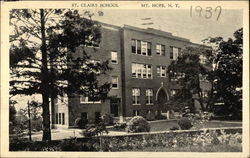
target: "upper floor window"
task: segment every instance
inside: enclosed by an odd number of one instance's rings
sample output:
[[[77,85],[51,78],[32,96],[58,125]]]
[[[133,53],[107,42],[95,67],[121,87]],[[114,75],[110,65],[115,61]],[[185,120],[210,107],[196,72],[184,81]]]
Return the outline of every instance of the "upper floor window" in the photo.
[[[167,70],[166,66],[157,66],[157,77],[166,77],[167,76],[166,73],[167,75]]]
[[[96,101],[92,99],[85,95],[81,95],[80,98],[80,103],[101,103],[100,99],[99,101]]]
[[[112,51],[111,54],[111,62],[115,64],[119,63],[118,62],[118,57],[117,52]]]
[[[112,76],[112,89],[118,89],[118,77],[116,76]]]
[[[165,56],[165,45],[157,44],[156,45],[156,54],[160,55]]]
[[[131,52],[137,54],[148,56],[151,56],[151,43],[149,42],[138,40],[132,39],[131,42]]]
[[[146,89],[146,96],[147,100],[146,98],[146,104],[153,104],[153,89]]]
[[[170,46],[170,59],[176,60],[177,59],[179,54],[180,54],[181,49],[179,48],[174,47]]]
[[[135,78],[152,78],[152,67],[151,65],[143,64],[132,63],[132,77]]]
[[[140,103],[140,89],[138,88],[133,88],[132,91],[132,102],[133,100],[132,104],[135,105],[139,105]]]

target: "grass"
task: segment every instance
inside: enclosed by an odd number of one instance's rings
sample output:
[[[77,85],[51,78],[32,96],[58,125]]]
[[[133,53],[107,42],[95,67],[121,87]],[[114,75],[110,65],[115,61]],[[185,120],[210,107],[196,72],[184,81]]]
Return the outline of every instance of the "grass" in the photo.
[[[178,124],[176,120],[171,120],[173,121],[168,121],[154,122],[150,123],[151,129],[151,131],[163,131],[170,130],[171,127],[176,126],[178,127]],[[197,129],[199,129],[204,127],[207,128],[211,128],[228,127],[242,127],[242,123],[231,123],[220,121],[222,122],[216,122],[210,121],[212,122],[206,122],[202,125],[198,125],[192,128]]]
[[[144,152],[242,152],[242,146],[235,146],[227,145],[223,145],[219,144],[221,145],[215,145],[197,146],[187,146],[183,147],[169,148],[157,146],[158,147],[148,147],[143,149]]]

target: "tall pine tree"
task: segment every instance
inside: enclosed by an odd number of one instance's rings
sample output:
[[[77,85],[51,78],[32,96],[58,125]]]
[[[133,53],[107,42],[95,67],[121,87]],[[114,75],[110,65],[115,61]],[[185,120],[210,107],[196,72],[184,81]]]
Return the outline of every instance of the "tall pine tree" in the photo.
[[[51,140],[50,119],[50,114],[49,101],[53,101],[57,96],[68,94],[83,95],[81,94],[89,95],[96,99],[106,99],[110,87],[109,83],[99,84],[97,77],[104,74],[109,70],[108,61],[93,64],[91,61],[91,56],[85,51],[84,46],[93,44],[98,45],[101,40],[100,24],[91,20],[91,14],[87,11],[83,13],[84,17],[76,10],[46,9],[14,9],[10,11],[10,22],[11,30],[10,41],[11,45],[10,50],[10,67],[11,71],[10,86],[10,96],[22,94],[27,95],[39,94],[42,96],[43,140],[47,141]],[[79,47],[83,47],[81,50],[82,57],[76,60],[72,58],[72,54],[77,52]]]

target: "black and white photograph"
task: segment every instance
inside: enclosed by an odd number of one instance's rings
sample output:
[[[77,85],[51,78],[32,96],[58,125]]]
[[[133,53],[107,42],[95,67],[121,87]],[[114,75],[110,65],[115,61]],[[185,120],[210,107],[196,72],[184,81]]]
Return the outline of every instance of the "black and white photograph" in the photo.
[[[1,73],[1,135],[6,151],[2,150],[1,155],[8,157],[20,152],[25,155],[35,151],[43,154],[33,154],[37,157],[52,153],[58,153],[59,157],[63,156],[62,152],[71,157],[70,153],[89,153],[81,156],[92,157],[92,153],[129,152],[119,157],[125,157],[134,152],[141,153],[147,152],[143,157],[147,157],[154,153],[160,153],[160,157],[177,156],[182,153],[189,153],[185,157],[195,154],[224,153],[229,156],[245,157],[249,156],[249,119],[249,55],[248,14],[249,4],[245,1],[234,2],[224,1],[217,2],[209,1],[202,3],[192,1],[188,2],[172,1],[142,1],[138,2],[120,1],[74,1],[65,3],[65,8],[55,2],[40,2],[45,4],[24,2],[4,2],[2,14],[5,19],[0,31],[6,35],[1,36]]]

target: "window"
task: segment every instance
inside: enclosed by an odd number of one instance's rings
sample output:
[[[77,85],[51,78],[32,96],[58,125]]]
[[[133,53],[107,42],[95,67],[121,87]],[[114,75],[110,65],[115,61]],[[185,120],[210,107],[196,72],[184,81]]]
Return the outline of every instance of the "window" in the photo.
[[[140,111],[138,110],[133,110],[133,116],[137,116],[140,115]]]
[[[135,78],[146,78],[144,79],[152,78],[152,67],[151,65],[143,64],[132,63],[132,77]]]
[[[141,41],[139,40],[137,40],[136,44],[137,50],[137,54],[141,54]]]
[[[141,41],[141,45],[142,55],[147,55],[147,42]]]
[[[96,101],[92,100],[88,97],[84,95],[83,95],[81,96],[80,97],[80,103],[101,103],[101,101]]]
[[[177,59],[179,54],[181,50],[180,48],[172,47],[171,45],[170,50],[170,59],[176,60]]]
[[[131,46],[132,44],[131,51],[132,53],[136,53],[136,40],[132,39],[131,43],[132,41]]]
[[[166,77],[166,75],[167,71],[166,66],[157,66],[157,77]]]
[[[65,115],[66,114],[62,113],[62,125],[66,124],[65,123]]]
[[[59,120],[58,124],[61,124],[61,113],[59,113]]]
[[[131,42],[131,52],[137,54],[148,56],[151,56],[151,43],[149,42],[138,40],[132,39]]]
[[[146,104],[153,104],[153,89],[146,89],[146,95],[147,101],[146,99]]]
[[[165,45],[157,44],[156,45],[156,54],[160,55],[165,56]]]
[[[204,55],[200,55],[199,57],[200,61],[200,64],[206,64],[207,59]]]
[[[56,122],[54,123],[58,124],[58,113],[56,113]]]
[[[111,63],[117,64],[118,62],[117,52],[111,52]]]
[[[132,89],[132,93],[133,103],[131,104],[135,105],[139,105],[140,103],[140,89],[138,88],[134,88]]]
[[[118,77],[116,76],[112,76],[112,89],[118,89]]]

